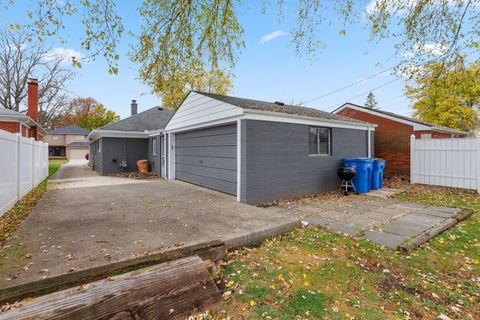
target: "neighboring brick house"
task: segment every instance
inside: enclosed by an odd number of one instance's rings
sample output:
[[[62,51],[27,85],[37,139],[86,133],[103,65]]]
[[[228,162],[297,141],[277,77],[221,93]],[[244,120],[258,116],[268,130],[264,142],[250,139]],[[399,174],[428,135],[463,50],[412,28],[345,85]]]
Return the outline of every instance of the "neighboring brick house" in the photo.
[[[399,175],[410,175],[410,137],[413,133],[417,139],[428,139],[466,137],[468,133],[428,123],[411,118],[380,110],[368,108],[350,103],[346,103],[332,113],[354,119],[364,121],[378,125],[375,131],[374,145],[375,157],[385,159],[387,163],[385,170],[386,176]]]
[[[85,155],[89,153],[89,147],[86,138],[90,132],[90,131],[74,125],[69,125],[69,126],[58,128],[48,131],[48,134],[45,138],[45,142],[49,143],[49,157],[65,157],[70,160],[73,159],[85,159]]]
[[[0,129],[12,133],[21,133],[22,136],[33,138],[38,141],[42,141],[44,136],[46,135],[46,131],[38,124],[38,82],[34,79],[28,79],[28,95],[27,112],[18,112],[1,107],[0,108]]]

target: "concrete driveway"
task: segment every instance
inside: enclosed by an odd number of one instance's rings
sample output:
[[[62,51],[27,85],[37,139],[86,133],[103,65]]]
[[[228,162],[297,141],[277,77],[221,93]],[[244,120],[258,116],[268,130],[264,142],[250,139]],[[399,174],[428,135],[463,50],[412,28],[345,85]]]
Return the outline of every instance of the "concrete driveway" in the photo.
[[[168,182],[162,179],[144,180],[99,176],[88,168],[85,163],[70,163],[63,166],[51,179],[47,193],[14,236],[6,244],[0,253],[0,288],[14,285],[131,258],[180,246],[216,239],[224,240],[228,246],[234,247],[289,230],[297,223],[297,219],[237,202],[234,197],[181,182]]]

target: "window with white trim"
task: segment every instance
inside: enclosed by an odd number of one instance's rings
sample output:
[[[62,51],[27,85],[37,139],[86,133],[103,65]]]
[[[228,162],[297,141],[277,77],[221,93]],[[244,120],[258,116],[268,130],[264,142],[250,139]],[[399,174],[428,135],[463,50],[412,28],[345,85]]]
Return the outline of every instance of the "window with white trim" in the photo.
[[[331,155],[331,131],[329,128],[309,127],[309,154],[314,156],[319,155]]]
[[[157,155],[157,138],[153,138],[152,141],[152,155],[155,156]]]
[[[101,152],[102,142],[102,140],[100,139],[98,140],[97,141],[97,152]]]

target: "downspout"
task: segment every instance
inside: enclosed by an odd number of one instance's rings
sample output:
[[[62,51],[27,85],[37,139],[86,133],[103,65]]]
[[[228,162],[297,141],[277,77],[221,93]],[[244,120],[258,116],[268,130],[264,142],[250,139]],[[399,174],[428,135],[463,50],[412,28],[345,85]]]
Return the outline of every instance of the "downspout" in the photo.
[[[367,128],[367,147],[368,151],[367,149],[368,158],[371,158],[372,157],[371,152],[371,129],[369,125]]]

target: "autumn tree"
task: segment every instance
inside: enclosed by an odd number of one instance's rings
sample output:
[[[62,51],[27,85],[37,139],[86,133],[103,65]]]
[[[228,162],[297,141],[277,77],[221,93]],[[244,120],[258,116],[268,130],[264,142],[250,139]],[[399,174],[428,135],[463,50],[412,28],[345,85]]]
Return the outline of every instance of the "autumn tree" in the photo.
[[[378,104],[376,100],[375,96],[372,91],[368,95],[365,103],[365,107],[369,108],[370,109],[376,109],[378,108]]]
[[[480,0],[424,0],[420,1],[404,0],[346,0],[330,1],[308,0],[294,2],[263,0],[262,14],[278,14],[279,20],[294,19],[290,31],[294,52],[299,55],[314,56],[323,46],[321,29],[325,27],[331,28],[337,26],[340,35],[346,34],[353,25],[366,24],[370,31],[372,41],[381,41],[388,38],[394,40],[394,49],[410,63],[420,65],[433,59],[447,61],[463,51],[468,51],[479,59],[480,46],[479,42]],[[140,77],[152,86],[153,91],[162,94],[172,91],[170,79],[182,79],[182,75],[192,70],[192,66],[203,64],[205,70],[232,70],[244,45],[243,36],[244,29],[239,19],[240,12],[249,3],[236,0],[141,0],[138,8],[141,24],[141,31],[135,35],[131,57],[139,65]],[[117,1],[112,0],[58,1],[33,1],[29,13],[30,21],[23,27],[37,32],[39,38],[62,37],[66,16],[80,16],[86,32],[80,44],[90,57],[104,56],[109,66],[108,72],[118,73],[118,45],[123,33],[122,17],[118,14]],[[0,0],[6,9],[16,4],[19,0]],[[154,76],[156,81],[149,81]]]
[[[226,71],[217,69],[208,71],[205,71],[201,65],[190,69],[181,73],[170,74],[165,85],[158,91],[161,95],[163,107],[174,110],[177,110],[183,100],[190,90],[221,94],[226,94],[231,90],[232,86],[231,81],[226,72]],[[154,77],[151,81],[162,81]],[[150,84],[155,87],[157,84]]]
[[[114,112],[105,108],[101,103],[97,102],[94,98],[90,97],[84,98],[80,97],[70,101],[67,109],[62,113],[60,126],[75,125],[90,130],[95,129],[119,120],[119,116]]]
[[[72,99],[69,103],[67,108],[63,112],[61,118],[61,123],[59,123],[59,126],[63,126],[74,125],[79,126],[82,120],[90,113],[93,108],[98,102],[94,98],[90,97],[82,98],[84,97],[77,97],[79,98]]]
[[[479,124],[480,86],[480,67],[478,63],[474,63],[466,64],[464,57],[460,57],[453,62],[447,64],[438,62],[432,62],[427,64],[418,72],[414,78],[413,83],[406,86],[406,92],[414,104],[412,106],[415,115],[421,120],[452,128],[470,132],[477,128]]]
[[[102,127],[108,124],[118,121],[121,118],[113,111],[109,110],[101,104],[97,102],[93,107],[88,115],[80,122],[79,126],[88,130],[91,130]]]
[[[29,77],[37,78],[39,85],[39,122],[45,128],[52,128],[58,120],[63,108],[68,104],[68,95],[66,88],[69,82],[74,76],[69,63],[61,53],[53,53],[50,48],[43,43],[33,40],[29,34],[23,31],[15,30],[0,30],[0,106],[19,112],[22,105],[26,105],[27,93],[27,81]]]

